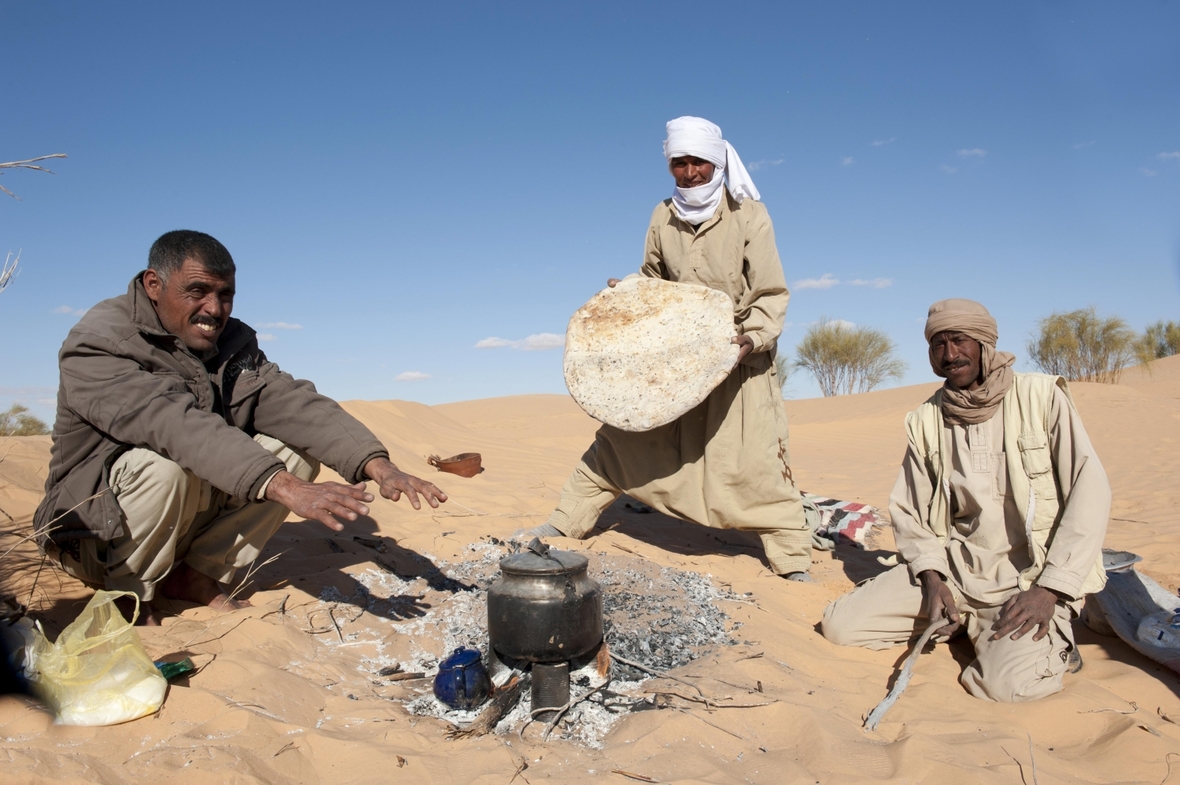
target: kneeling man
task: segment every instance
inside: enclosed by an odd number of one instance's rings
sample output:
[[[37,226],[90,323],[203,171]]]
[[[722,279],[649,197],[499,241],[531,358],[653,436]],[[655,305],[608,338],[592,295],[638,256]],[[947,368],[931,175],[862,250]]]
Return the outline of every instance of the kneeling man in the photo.
[[[1071,627],[1084,595],[1100,590],[1106,581],[1100,556],[1111,504],[1109,483],[1061,377],[1013,372],[1014,355],[996,351],[997,325],[985,307],[971,300],[951,299],[932,305],[925,330],[932,367],[946,384],[905,420],[910,443],[889,504],[901,564],[830,603],[821,622],[824,636],[836,643],[878,649],[904,643],[918,635],[935,618],[949,619],[937,634],[946,638],[965,628],[977,658],[962,672],[961,683],[974,697],[1003,702],[1029,701],[1058,692],[1075,647]]]
[[[252,563],[290,511],[334,529],[368,512],[365,480],[375,481],[382,495],[396,502],[404,492],[414,509],[420,509],[419,494],[434,508],[447,497],[435,485],[399,471],[378,439],[334,401],[317,393],[313,385],[284,373],[261,352],[254,330],[230,316],[235,292],[235,263],[226,248],[210,235],[191,231],[170,231],[150,248],[148,268],[132,280],[126,294],[95,305],[70,332],[60,352],[60,386],[46,494],[34,518],[40,546],[59,558],[65,571],[91,585],[136,593],[144,603],[142,622],[155,623],[150,604],[158,590],[166,597],[223,608],[247,604],[230,600],[220,584],[231,582],[237,569]],[[321,460],[354,485],[314,482]]]

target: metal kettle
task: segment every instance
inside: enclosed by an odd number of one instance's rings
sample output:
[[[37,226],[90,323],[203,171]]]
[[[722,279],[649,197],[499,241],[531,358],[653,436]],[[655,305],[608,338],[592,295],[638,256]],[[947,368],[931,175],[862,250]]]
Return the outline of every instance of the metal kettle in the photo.
[[[499,654],[520,660],[545,663],[570,660],[592,650],[603,639],[603,590],[587,573],[588,559],[581,554],[550,549],[535,539],[528,549],[503,559],[500,564],[501,575],[488,591],[488,631],[492,648]]]

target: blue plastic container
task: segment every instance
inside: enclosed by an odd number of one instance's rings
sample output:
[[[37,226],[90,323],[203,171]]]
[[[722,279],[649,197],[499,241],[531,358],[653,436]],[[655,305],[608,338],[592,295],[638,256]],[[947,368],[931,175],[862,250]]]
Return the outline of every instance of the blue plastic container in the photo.
[[[466,648],[459,648],[441,662],[433,684],[434,695],[442,702],[452,708],[462,710],[472,710],[486,701],[491,692],[491,682],[478,650]]]

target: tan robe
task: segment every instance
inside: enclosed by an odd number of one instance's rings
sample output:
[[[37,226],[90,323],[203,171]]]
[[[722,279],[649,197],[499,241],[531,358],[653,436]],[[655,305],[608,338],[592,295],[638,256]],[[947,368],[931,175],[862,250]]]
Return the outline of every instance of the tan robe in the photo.
[[[976,652],[976,660],[964,671],[961,681],[974,696],[999,701],[1030,700],[1060,691],[1068,650],[1074,646],[1070,621],[1080,605],[1080,587],[1094,566],[1104,538],[1110,506],[1110,485],[1077,413],[1062,391],[1055,387],[1049,418],[1049,446],[1064,505],[1037,585],[1063,594],[1071,601],[1058,603],[1049,635],[1035,643],[1031,631],[1019,640],[989,641],[992,623],[999,617],[1004,602],[1018,592],[1018,574],[1032,564],[1022,512],[1009,490],[1002,409],[984,423],[965,426],[946,424],[951,454],[949,481],[954,523],[945,545],[924,525],[934,481],[913,447],[908,450],[891,497],[890,512],[902,564],[829,604],[823,619],[823,634],[838,644],[883,648],[905,642],[926,625],[919,573],[935,569],[948,581]]]
[[[763,204],[749,199],[738,206],[728,195],[712,219],[695,228],[677,218],[669,200],[657,206],[650,222],[641,275],[668,280],[703,284],[730,295],[739,332],[751,337],[755,349],[703,403],[673,422],[645,433],[630,433],[604,425],[562,490],[560,502],[548,522],[568,536],[582,538],[592,530],[600,513],[623,492],[666,514],[713,527],[758,531],[775,573],[806,571],[810,565],[810,534],[790,467],[787,422],[774,363],[774,350],[782,325],[789,297],[769,217]]]

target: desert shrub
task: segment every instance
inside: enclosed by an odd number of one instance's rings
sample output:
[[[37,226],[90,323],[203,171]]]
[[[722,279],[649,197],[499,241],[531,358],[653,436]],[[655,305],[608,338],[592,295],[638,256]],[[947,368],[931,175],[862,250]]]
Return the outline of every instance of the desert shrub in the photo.
[[[787,389],[787,384],[792,366],[789,360],[785,354],[779,353],[775,360],[775,364],[777,372],[780,392],[785,397]]]
[[[1141,339],[1141,344],[1144,354],[1151,359],[1157,359],[1180,354],[1180,323],[1162,320],[1147,327]]]
[[[45,423],[36,417],[27,413],[29,409],[19,404],[13,404],[9,409],[0,413],[0,436],[23,436],[44,435],[49,433],[49,429]]]
[[[823,318],[809,329],[796,349],[798,358],[793,366],[811,371],[825,396],[866,392],[875,388],[888,380],[901,380],[907,367],[904,362],[895,356],[895,347],[891,339],[884,333],[869,327],[852,325]]]
[[[1139,357],[1136,335],[1120,317],[1101,318],[1097,315],[1095,307],[1091,307],[1066,313],[1055,313],[1041,320],[1027,347],[1034,364],[1044,372],[1062,376],[1071,381],[1117,383],[1124,368]]]

